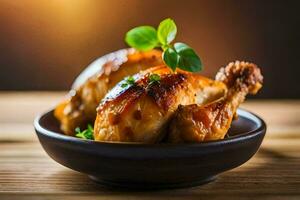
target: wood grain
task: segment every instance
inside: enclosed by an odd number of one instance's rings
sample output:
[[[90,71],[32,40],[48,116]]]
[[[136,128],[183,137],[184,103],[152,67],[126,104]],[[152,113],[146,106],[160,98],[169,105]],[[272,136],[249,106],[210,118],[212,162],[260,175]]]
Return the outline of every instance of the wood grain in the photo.
[[[64,93],[37,92],[31,93],[1,93],[0,94],[0,109],[3,113],[0,117],[0,199],[108,199],[207,199],[300,199],[300,193],[300,101],[291,100],[281,101],[268,100],[260,101],[249,101],[242,106],[258,114],[267,121],[268,129],[266,137],[259,151],[251,160],[240,167],[220,175],[214,182],[198,187],[174,190],[154,191],[128,191],[106,188],[91,181],[87,176],[68,169],[58,164],[48,157],[41,147],[36,138],[32,126],[32,120],[36,114],[45,110],[54,105],[63,97]]]

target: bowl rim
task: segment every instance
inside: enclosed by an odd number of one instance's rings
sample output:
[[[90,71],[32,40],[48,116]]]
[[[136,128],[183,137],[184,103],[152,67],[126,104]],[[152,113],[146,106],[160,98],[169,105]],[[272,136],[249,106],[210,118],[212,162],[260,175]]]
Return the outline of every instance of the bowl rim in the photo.
[[[46,115],[53,113],[54,109],[51,109],[41,114],[37,115],[35,119],[33,124],[36,131],[37,135],[41,134],[47,137],[57,140],[65,141],[66,142],[75,143],[79,145],[88,145],[86,144],[92,145],[112,147],[136,147],[151,148],[156,147],[154,148],[158,148],[170,147],[168,148],[177,147],[193,147],[216,146],[224,144],[234,142],[232,143],[240,142],[244,140],[250,139],[266,132],[267,126],[263,119],[257,115],[245,109],[240,108],[237,110],[237,114],[246,118],[252,121],[257,124],[257,128],[253,130],[243,133],[227,138],[211,141],[206,141],[199,143],[160,143],[152,144],[133,142],[114,142],[100,141],[88,140],[77,138],[73,136],[65,135],[61,133],[50,130],[44,127],[40,124],[40,120]]]

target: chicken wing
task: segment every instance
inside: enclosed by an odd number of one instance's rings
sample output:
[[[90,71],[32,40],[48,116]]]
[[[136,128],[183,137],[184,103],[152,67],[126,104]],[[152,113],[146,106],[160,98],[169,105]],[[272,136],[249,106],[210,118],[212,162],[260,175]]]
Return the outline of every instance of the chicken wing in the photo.
[[[248,93],[255,94],[262,86],[262,82],[263,78],[258,67],[255,65],[250,63],[237,61],[228,65],[220,70],[216,77],[216,80],[221,81],[226,85],[228,89],[225,95],[217,101],[202,105],[197,104],[187,105],[180,105],[170,123],[169,129],[169,133],[167,141],[173,143],[198,142],[210,140],[223,139],[231,125],[232,120],[239,105],[244,101],[245,97]]]
[[[164,138],[167,125],[171,115],[175,112],[179,104],[186,105],[195,103],[204,104],[219,98],[225,94],[226,86],[222,82],[211,80],[200,75],[182,71],[172,72],[166,66],[162,65],[139,73],[134,76],[135,84],[124,87],[124,83],[126,86],[126,79],[121,82],[108,93],[97,109],[97,117],[94,126],[94,138],[98,141],[136,142],[149,143],[155,143],[160,141]],[[151,74],[160,75],[160,81],[151,82]]]
[[[154,66],[161,65],[163,62],[161,58],[161,51],[155,50],[147,52],[133,52],[129,50],[123,50],[118,52],[110,54],[99,59],[102,63],[96,62],[94,65],[96,68],[83,72],[81,76],[75,81],[75,88],[71,90],[68,98],[57,106],[54,113],[55,117],[60,121],[62,131],[68,135],[74,135],[74,131],[76,127],[85,128],[88,123],[93,123],[96,117],[96,109],[99,103],[109,90],[125,77],[136,73],[140,71]],[[88,74],[85,72],[92,72],[91,77],[86,78]]]

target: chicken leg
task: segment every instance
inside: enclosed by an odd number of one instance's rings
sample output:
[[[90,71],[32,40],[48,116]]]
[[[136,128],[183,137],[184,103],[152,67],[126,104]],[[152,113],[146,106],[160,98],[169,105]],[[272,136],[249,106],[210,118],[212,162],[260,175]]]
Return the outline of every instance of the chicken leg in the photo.
[[[237,61],[228,65],[220,70],[216,77],[216,81],[222,81],[228,88],[226,95],[218,100],[204,105],[195,104],[187,105],[180,105],[171,121],[169,128],[168,142],[174,143],[197,142],[212,140],[223,139],[230,127],[233,118],[239,105],[244,101],[245,97],[248,93],[255,94],[262,86],[262,76],[259,68],[255,65],[250,63]]]

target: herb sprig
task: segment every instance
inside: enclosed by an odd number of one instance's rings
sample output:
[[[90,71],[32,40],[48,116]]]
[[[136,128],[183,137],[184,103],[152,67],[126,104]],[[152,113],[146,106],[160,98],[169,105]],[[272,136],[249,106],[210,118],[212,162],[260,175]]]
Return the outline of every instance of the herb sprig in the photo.
[[[151,26],[140,26],[132,29],[126,33],[125,40],[128,45],[138,50],[143,51],[147,51],[153,49],[157,47],[161,48],[163,51],[162,57],[166,65],[168,65],[174,72],[177,67],[183,70],[193,72],[197,72],[202,70],[202,63],[199,57],[193,49],[184,43],[178,42],[171,45],[176,36],[177,32],[177,27],[175,23],[172,19],[168,18],[159,23],[157,30]]]
[[[87,129],[86,129],[82,131],[81,131],[79,127],[78,127],[75,129],[76,135],[74,136],[84,139],[94,140],[93,132],[93,128],[92,125],[88,124],[87,127]]]

